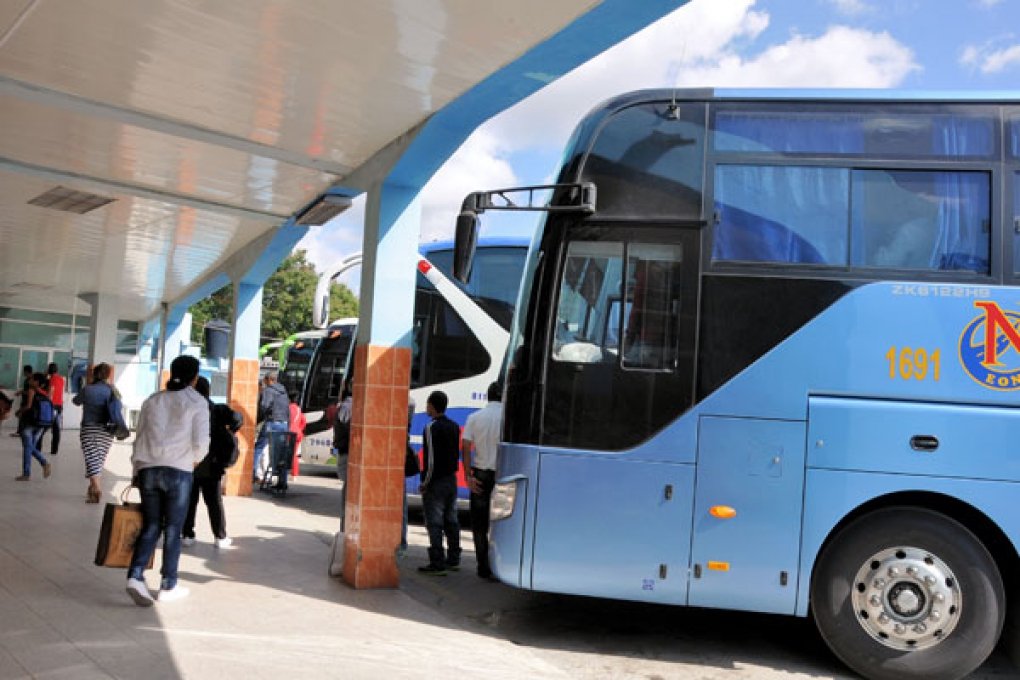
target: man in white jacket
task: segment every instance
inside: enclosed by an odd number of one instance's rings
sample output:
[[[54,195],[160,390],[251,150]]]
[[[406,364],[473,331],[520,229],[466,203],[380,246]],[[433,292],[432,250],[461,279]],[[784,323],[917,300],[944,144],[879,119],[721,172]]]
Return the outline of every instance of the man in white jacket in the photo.
[[[187,597],[189,590],[177,583],[178,569],[181,547],[181,531],[188,507],[193,470],[207,452],[210,438],[208,405],[205,399],[193,389],[198,377],[200,363],[193,356],[179,356],[171,363],[169,380],[165,391],[155,393],[145,400],[140,410],[132,456],[133,484],[141,490],[143,526],[136,542],[127,582],[127,592],[138,606],[151,606],[157,597],[162,603]],[[164,536],[160,589],[155,599],[145,583],[143,574],[162,532]]]

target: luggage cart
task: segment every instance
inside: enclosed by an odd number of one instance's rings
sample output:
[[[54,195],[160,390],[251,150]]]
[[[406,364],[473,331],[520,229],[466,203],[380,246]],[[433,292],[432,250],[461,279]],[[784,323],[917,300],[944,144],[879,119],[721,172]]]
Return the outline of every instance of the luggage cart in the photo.
[[[283,495],[287,490],[287,475],[290,469],[296,445],[296,432],[269,432],[269,466],[260,485],[260,490],[268,490]],[[275,483],[272,482],[275,475]]]

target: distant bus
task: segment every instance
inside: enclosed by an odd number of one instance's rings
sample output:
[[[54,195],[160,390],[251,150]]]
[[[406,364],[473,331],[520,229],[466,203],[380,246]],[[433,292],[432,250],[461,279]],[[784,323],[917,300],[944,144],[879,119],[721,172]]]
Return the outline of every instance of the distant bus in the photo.
[[[425,408],[427,397],[433,390],[443,390],[449,397],[448,416],[463,426],[468,415],[484,405],[488,385],[498,378],[507,344],[509,329],[527,251],[526,240],[483,238],[478,247],[478,264],[485,269],[466,286],[456,284],[447,277],[452,270],[452,242],[423,244],[418,267],[413,324],[411,395],[417,405],[411,430],[413,446],[420,448],[421,433],[428,420]],[[302,403],[309,425],[302,449],[302,461],[332,464],[332,430],[314,431],[322,427],[323,412],[330,402],[338,397],[351,362],[357,319],[351,319],[348,328],[334,335],[333,330],[319,345]],[[419,481],[416,477],[407,479],[409,493],[417,494]],[[468,496],[461,477],[461,496]]]
[[[305,391],[312,359],[319,345],[327,333],[318,329],[308,330],[290,335],[283,343],[284,358],[279,371],[279,381],[285,388],[289,394],[295,393],[300,395]]]
[[[996,646],[1006,618],[1020,624],[1020,407],[1020,95],[910,98],[883,91],[843,98],[815,94],[703,91],[637,92],[605,102],[580,123],[571,142],[527,264],[505,375],[504,428],[491,514],[491,562],[500,580],[517,587],[562,593],[804,616],[810,613],[834,654],[863,676],[878,679],[962,678],[976,669]],[[470,194],[458,224],[458,277],[468,268],[475,213],[499,208],[513,190]]]

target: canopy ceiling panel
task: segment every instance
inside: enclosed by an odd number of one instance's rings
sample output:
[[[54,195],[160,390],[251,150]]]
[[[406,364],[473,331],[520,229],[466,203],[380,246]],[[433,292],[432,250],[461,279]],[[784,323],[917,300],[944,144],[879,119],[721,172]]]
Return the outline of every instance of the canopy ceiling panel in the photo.
[[[0,288],[0,303],[66,312],[80,305],[78,295],[99,291],[120,296],[119,318],[143,320],[221,272],[228,258],[265,237],[327,189],[355,176],[361,181],[385,170],[371,159],[453,101],[593,9],[605,6],[599,0],[248,0],[244,3],[195,0],[9,0],[0,3]],[[45,194],[48,200],[109,202],[83,214],[28,203]],[[647,18],[682,0],[644,0],[633,9]],[[614,0],[620,7],[612,26],[634,13]]]

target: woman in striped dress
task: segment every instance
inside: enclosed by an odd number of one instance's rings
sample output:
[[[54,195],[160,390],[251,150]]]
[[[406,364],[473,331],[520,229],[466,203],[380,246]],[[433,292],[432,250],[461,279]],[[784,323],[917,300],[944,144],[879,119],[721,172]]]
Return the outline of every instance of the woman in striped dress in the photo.
[[[86,503],[98,503],[102,497],[101,478],[106,458],[113,441],[113,434],[108,428],[108,424],[123,422],[120,412],[120,398],[115,389],[109,382],[111,368],[109,364],[100,363],[92,369],[90,382],[81,389],[73,399],[74,403],[83,407],[80,435],[80,441],[85,463],[85,473],[89,483],[86,495]]]

